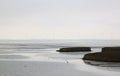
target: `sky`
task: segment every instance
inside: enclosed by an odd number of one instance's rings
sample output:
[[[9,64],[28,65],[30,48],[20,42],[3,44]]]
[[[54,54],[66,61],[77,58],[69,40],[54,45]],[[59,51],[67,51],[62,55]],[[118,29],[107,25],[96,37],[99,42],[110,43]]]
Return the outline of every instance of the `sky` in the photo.
[[[120,39],[120,0],[0,0],[0,39]]]

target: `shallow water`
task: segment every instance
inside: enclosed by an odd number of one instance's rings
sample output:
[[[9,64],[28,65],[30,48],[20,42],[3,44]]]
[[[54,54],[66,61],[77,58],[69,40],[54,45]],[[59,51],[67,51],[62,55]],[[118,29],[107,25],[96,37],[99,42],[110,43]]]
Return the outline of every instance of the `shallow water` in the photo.
[[[61,47],[67,47],[74,45],[70,43],[74,43],[75,45],[74,46],[79,44],[80,45],[79,43],[76,44],[73,42],[59,43],[52,42],[54,43],[49,42],[45,43],[44,42],[35,44],[31,43],[28,44],[28,42],[26,43],[12,43],[12,42],[7,44],[2,42],[2,44],[0,44],[0,76],[37,76],[69,76],[76,76],[80,75],[89,76],[119,76],[120,74],[120,63],[101,62],[89,61],[83,61],[82,58],[84,55],[85,54],[90,52],[78,52],[72,53],[74,52],[64,53],[60,53],[55,51]],[[103,43],[98,43],[98,44],[97,47],[92,45],[93,46],[92,51],[92,52],[96,52],[101,51],[101,44],[100,46],[98,45]],[[86,43],[81,43],[81,45],[84,44]],[[116,43],[117,46],[119,44],[117,43]],[[112,45],[110,46],[115,46],[113,45]],[[13,70],[10,69],[14,68],[13,69]],[[21,69],[19,70],[16,69]],[[113,43],[115,44],[115,42]],[[87,42],[86,44],[88,44]],[[109,42],[108,44],[110,44]],[[95,44],[96,45],[97,43]],[[61,45],[62,43],[62,46]],[[42,73],[39,73],[40,72]]]

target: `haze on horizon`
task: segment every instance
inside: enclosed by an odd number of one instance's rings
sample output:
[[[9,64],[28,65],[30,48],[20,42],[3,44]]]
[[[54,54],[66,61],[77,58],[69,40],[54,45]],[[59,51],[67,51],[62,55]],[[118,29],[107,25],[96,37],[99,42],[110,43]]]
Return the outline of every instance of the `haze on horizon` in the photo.
[[[0,39],[120,39],[120,0],[0,0]]]

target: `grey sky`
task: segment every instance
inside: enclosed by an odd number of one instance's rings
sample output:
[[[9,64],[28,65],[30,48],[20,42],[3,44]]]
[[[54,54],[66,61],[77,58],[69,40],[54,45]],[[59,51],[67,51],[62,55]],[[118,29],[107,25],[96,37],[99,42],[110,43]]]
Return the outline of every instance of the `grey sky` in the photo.
[[[120,0],[0,0],[0,39],[39,39],[43,38],[50,39],[58,39],[62,38],[62,39],[66,38],[71,39],[87,39],[85,38],[90,39],[88,38],[95,39],[119,39],[120,37]]]

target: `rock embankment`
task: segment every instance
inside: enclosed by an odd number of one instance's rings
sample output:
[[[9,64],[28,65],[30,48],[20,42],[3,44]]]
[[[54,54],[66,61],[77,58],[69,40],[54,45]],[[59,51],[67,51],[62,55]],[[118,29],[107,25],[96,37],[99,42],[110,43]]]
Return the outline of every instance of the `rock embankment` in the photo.
[[[115,53],[114,52],[120,53],[120,47],[105,47],[103,48],[102,49],[102,53],[110,53],[108,52],[113,53],[111,52]]]
[[[104,47],[106,48],[102,48],[102,52],[90,53],[86,54],[83,58],[83,60],[91,60],[98,61],[111,62],[120,62],[120,47]]]
[[[59,52],[84,52],[91,51],[91,48],[89,47],[68,47],[66,48],[61,48],[58,50],[56,51]]]

